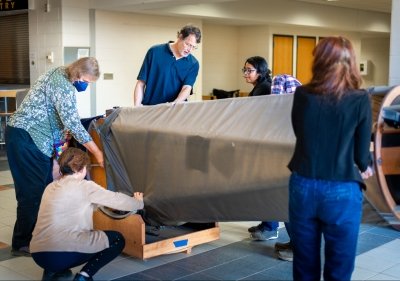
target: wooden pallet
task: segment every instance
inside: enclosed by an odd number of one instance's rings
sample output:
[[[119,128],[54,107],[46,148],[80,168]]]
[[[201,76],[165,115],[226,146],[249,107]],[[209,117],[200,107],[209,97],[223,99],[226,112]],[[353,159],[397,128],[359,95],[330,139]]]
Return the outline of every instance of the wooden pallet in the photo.
[[[198,231],[196,231],[186,234],[173,237],[150,243],[146,243],[145,224],[140,215],[131,215],[123,219],[116,220],[111,218],[99,211],[96,211],[94,215],[94,223],[96,229],[107,230],[115,230],[121,232],[127,242],[124,249],[124,253],[142,259],[146,259],[161,255],[182,252],[190,254],[193,247],[202,244],[210,242],[219,239],[220,230],[216,223],[213,227]]]
[[[118,231],[125,237],[126,243],[123,253],[142,259],[146,259],[161,255],[182,252],[191,253],[192,247],[219,239],[220,235],[220,229],[217,222],[201,230],[195,230],[192,232],[167,238],[149,243],[146,243],[145,223],[140,215],[134,214],[122,219],[114,219],[106,215],[99,210],[94,213],[94,228],[102,230],[113,230]],[[94,164],[90,172],[91,179],[103,187],[107,188],[105,172],[104,168]],[[95,129],[91,129],[90,133],[95,143],[102,149],[101,140]],[[96,121],[96,125],[101,125],[104,121],[102,118]],[[96,159],[91,154],[91,163],[96,163]]]

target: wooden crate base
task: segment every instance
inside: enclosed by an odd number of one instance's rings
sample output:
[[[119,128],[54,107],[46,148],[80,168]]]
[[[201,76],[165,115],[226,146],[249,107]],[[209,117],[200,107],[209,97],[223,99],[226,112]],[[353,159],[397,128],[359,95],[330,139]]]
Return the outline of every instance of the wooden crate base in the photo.
[[[126,244],[123,252],[128,255],[142,259],[146,259],[165,254],[169,254],[179,252],[191,252],[192,247],[219,239],[220,235],[220,230],[217,223],[213,223],[212,227],[173,237],[150,243],[146,243],[145,224],[141,216],[134,214],[122,219],[115,219],[111,218],[100,211],[96,211],[93,216],[94,228],[102,230],[112,230],[119,231],[125,238]],[[93,155],[89,153],[93,166],[90,172],[90,178],[97,183],[105,188],[107,187],[105,169],[96,165],[96,160]],[[95,142],[102,151],[103,148],[99,136],[95,130],[90,130],[90,134]],[[105,119],[100,119],[96,121],[96,125],[102,125]]]
[[[173,237],[150,243],[146,243],[145,224],[141,216],[134,214],[122,219],[114,219],[109,217],[100,211],[96,211],[94,214],[94,225],[95,229],[106,230],[115,230],[121,232],[127,242],[123,251],[123,252],[128,255],[142,259],[146,259],[160,255],[181,252],[185,252],[189,254],[194,246],[220,239],[220,230],[218,224],[214,223],[212,227]]]

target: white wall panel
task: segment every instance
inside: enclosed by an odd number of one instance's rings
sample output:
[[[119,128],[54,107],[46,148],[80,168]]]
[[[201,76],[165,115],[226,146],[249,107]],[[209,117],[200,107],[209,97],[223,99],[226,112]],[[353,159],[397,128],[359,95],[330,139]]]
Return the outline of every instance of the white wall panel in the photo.
[[[389,74],[389,85],[400,85],[400,27],[400,0],[392,0],[391,28],[390,49],[390,54],[389,61],[390,59],[389,69],[390,67]]]
[[[384,59],[388,51],[383,43],[379,49],[377,38],[389,37],[390,22],[388,14],[302,3],[285,0],[274,1],[254,0],[258,5],[248,5],[246,1],[197,5],[189,7],[184,5],[170,10],[166,9],[163,16],[144,14],[95,10],[92,23],[87,0],[51,0],[50,13],[45,13],[43,8],[46,0],[36,0],[35,10],[29,10],[30,40],[30,55],[36,58],[36,65],[31,67],[31,81],[35,81],[40,74],[54,66],[62,65],[63,47],[74,47],[89,46],[99,61],[102,75],[96,84],[96,99],[91,101],[89,95],[84,94],[78,96],[80,112],[84,117],[95,109],[95,114],[103,114],[105,110],[114,106],[132,106],[132,95],[137,75],[146,52],[150,46],[176,39],[176,34],[180,27],[191,22],[201,27],[203,36],[199,49],[194,52],[200,63],[200,72],[194,88],[195,95],[189,100],[200,100],[202,94],[209,94],[214,87],[229,90],[237,89],[248,92],[253,87],[245,82],[240,71],[246,58],[255,55],[264,56],[271,65],[272,61],[272,34],[286,34],[308,36],[324,36],[341,34],[350,37],[356,49],[357,57],[374,57],[373,61]],[[372,77],[366,83],[376,83],[384,80],[386,63],[377,64],[377,77]],[[55,55],[55,61],[52,65],[46,61],[45,56],[51,50]],[[103,73],[113,73],[113,80],[103,80]],[[369,46],[363,46],[361,39],[367,37]],[[229,23],[230,18],[236,20],[233,25]],[[288,9],[282,10],[282,6]]]
[[[363,77],[363,84],[365,87],[372,86],[384,85],[388,85],[389,65],[389,50],[390,42],[389,38],[366,38],[361,40],[361,48],[360,61],[362,60],[369,61],[368,70],[368,74]]]
[[[203,57],[203,65],[202,69],[203,75],[203,95],[207,95],[211,93],[213,88],[216,88],[230,91],[239,89],[238,76],[240,73],[240,68],[238,68],[238,63],[240,59],[238,52],[239,48],[238,43],[238,27],[222,25],[212,25],[204,24],[203,27],[204,41],[203,48],[204,52]]]
[[[175,40],[179,29],[188,23],[192,23],[202,28],[200,20],[196,20],[184,18],[154,16],[128,13],[96,11],[96,56],[99,60],[102,73],[113,73],[114,80],[104,80],[103,77],[97,82],[97,98],[96,102],[97,106],[96,113],[100,114],[104,113],[106,109],[116,106],[126,107],[127,106],[133,106],[133,91],[140,68],[147,50],[154,44],[166,43],[170,40]],[[202,72],[202,55],[201,57],[202,44],[199,44],[200,48],[193,53],[200,62],[200,72],[194,87],[194,93],[201,98]],[[198,97],[191,97],[192,100]]]

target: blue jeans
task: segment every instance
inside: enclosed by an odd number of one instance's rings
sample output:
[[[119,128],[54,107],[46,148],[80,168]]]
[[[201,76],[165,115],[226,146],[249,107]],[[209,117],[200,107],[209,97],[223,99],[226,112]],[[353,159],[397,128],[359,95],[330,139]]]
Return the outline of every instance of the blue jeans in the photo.
[[[294,173],[290,176],[289,189],[289,216],[291,239],[294,254],[293,269],[294,280],[320,280],[321,272],[321,261],[320,252],[322,234],[325,241],[325,260],[323,276],[325,280],[350,280],[354,267],[358,235],[362,211],[362,192],[359,184],[355,182],[344,182],[321,180],[306,178]]]
[[[91,276],[95,275],[100,269],[113,260],[121,253],[125,246],[125,240],[121,233],[116,231],[106,230],[105,232],[109,241],[109,247],[99,252],[93,253],[69,252],[40,252],[32,253],[32,257],[37,264],[44,269],[51,272],[60,272],[86,263],[84,267],[80,271],[84,271]]]
[[[275,221],[265,221],[261,222],[261,224],[264,230],[270,231],[275,230],[277,230],[279,225],[279,222]]]

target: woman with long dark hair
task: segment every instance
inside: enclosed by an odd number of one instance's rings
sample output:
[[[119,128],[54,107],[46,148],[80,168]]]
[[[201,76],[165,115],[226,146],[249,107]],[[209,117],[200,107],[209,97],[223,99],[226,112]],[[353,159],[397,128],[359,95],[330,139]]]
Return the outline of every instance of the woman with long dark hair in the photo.
[[[321,270],[321,261],[320,252],[322,235],[325,242],[325,259],[323,271],[324,280],[350,280],[354,267],[358,235],[362,212],[362,190],[366,187],[363,180],[372,175],[370,152],[371,125],[372,125],[370,97],[365,90],[360,90],[361,78],[357,67],[354,50],[350,41],[342,37],[328,37],[321,40],[313,51],[314,59],[312,67],[312,78],[310,83],[296,88],[292,111],[292,124],[296,138],[295,151],[288,166],[292,173],[289,184],[289,218],[291,229],[291,241],[294,253],[293,276],[295,280],[320,280]]]

